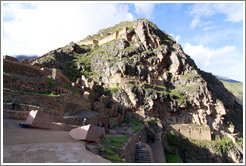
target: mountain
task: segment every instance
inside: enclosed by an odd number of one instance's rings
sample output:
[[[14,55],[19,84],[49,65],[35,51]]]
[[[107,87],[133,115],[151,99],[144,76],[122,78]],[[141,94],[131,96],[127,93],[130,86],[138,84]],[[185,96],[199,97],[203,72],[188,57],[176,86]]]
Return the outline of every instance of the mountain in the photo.
[[[215,77],[218,78],[223,84],[226,88],[227,89],[235,96],[237,101],[242,105],[243,105],[243,83],[239,81],[234,80],[229,78],[218,76]]]
[[[237,83],[242,83],[242,82],[235,80],[225,77],[215,75],[217,79],[228,82]]]
[[[15,55],[17,56],[13,56],[17,59],[19,60],[17,61],[21,61],[26,58],[26,59],[30,60],[34,59],[38,57],[37,55]]]
[[[182,123],[207,124],[215,135],[223,130],[230,133],[236,131],[242,132],[243,126],[243,116],[242,107],[237,101],[233,94],[227,90],[223,84],[213,75],[199,69],[189,55],[185,53],[180,45],[170,36],[159,29],[156,25],[145,19],[138,19],[132,22],[122,22],[112,27],[100,30],[98,33],[88,36],[84,39],[76,43],[70,43],[69,45],[51,51],[46,54],[31,61],[31,63],[39,63],[49,68],[57,68],[71,80],[79,84],[81,87],[89,89],[97,96],[105,95],[109,96],[123,106],[127,108],[128,112],[132,112],[142,118],[155,117],[159,119],[164,123]],[[228,129],[233,127],[233,130]],[[91,107],[95,110],[97,108]]]

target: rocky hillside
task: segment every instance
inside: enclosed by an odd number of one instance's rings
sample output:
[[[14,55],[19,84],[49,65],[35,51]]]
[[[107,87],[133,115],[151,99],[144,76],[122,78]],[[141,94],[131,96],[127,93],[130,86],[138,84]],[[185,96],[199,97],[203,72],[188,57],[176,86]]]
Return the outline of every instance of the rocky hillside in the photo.
[[[143,118],[152,117],[157,117],[164,123],[185,123],[208,124],[214,133],[223,130],[230,132],[234,132],[234,126],[236,131],[242,131],[243,118],[242,113],[242,107],[237,103],[235,98],[215,76],[199,69],[191,58],[183,51],[181,46],[172,38],[169,35],[162,31],[154,24],[145,19],[138,19],[132,22],[122,22],[112,27],[101,30],[96,34],[88,36],[82,41],[91,40],[100,40],[114,34],[127,27],[126,32],[107,42],[101,45],[94,44],[80,45],[75,43],[71,43],[64,47],[51,51],[43,56],[32,61],[32,63],[40,63],[50,68],[54,67],[59,69],[71,80],[81,84],[81,86],[93,89],[96,93],[101,94],[109,95],[116,101],[127,107],[129,111],[135,112]]]

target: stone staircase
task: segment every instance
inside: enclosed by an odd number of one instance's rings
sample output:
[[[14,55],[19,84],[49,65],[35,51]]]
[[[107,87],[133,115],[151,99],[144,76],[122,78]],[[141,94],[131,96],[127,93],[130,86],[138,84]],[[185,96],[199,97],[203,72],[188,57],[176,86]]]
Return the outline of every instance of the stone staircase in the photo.
[[[138,148],[138,147],[136,148],[135,157],[135,163],[151,163],[151,160],[149,152],[147,148],[143,145],[142,144],[142,148]]]

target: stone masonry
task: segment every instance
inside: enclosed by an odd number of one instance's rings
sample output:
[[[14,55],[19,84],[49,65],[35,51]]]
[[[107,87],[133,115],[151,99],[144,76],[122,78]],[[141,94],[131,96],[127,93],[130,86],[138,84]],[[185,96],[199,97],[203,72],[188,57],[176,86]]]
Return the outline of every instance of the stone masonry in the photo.
[[[127,40],[130,40],[129,35],[128,37],[127,32],[128,28],[126,27],[125,26],[122,30],[114,32],[114,33],[103,38],[98,40],[92,39],[94,40],[82,40],[76,43],[79,45],[88,45],[90,44],[99,45],[99,46],[107,42],[114,40],[114,39],[123,38]]]
[[[207,125],[202,125],[186,124],[173,124],[171,125],[169,130],[173,130],[178,133],[179,133],[184,136],[192,139],[199,140],[211,140],[211,134],[210,127]]]

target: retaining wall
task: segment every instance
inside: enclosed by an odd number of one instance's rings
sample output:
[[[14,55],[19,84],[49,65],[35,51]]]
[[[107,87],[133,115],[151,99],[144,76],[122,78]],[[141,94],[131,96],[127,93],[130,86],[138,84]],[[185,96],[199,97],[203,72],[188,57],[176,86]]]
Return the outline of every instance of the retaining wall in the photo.
[[[210,127],[207,125],[203,125],[187,124],[171,124],[169,128],[169,130],[174,130],[175,132],[180,134],[186,137],[197,140],[211,140],[211,134]]]
[[[3,87],[6,88],[14,89],[22,91],[31,91],[36,92],[43,91],[47,91],[48,87],[49,89],[49,84],[42,78],[30,79],[32,78],[17,75],[9,74],[4,73],[3,76]]]
[[[10,61],[8,60],[4,60],[3,63],[3,72],[9,73],[13,73],[18,75],[22,75],[32,77],[45,77],[49,75],[51,75],[52,70],[41,70],[38,68],[34,66],[28,64],[24,64],[19,62]]]
[[[31,93],[19,92],[8,90],[4,90],[3,93],[3,99],[6,101],[17,101],[20,103],[26,103],[30,105],[37,105],[41,107],[43,107],[44,111],[49,113],[54,114],[62,115],[66,113],[67,115],[73,114],[79,111],[82,111],[91,110],[91,104],[83,99],[81,97],[74,94],[70,95],[70,94],[65,95],[61,95],[58,97],[54,97],[41,94],[35,94]]]
[[[121,158],[126,160],[127,163],[134,163],[135,158],[136,146],[137,140],[140,135],[142,138],[142,142],[146,142],[146,127],[144,124],[134,135],[129,138],[128,137],[128,141],[122,144],[121,148],[119,148],[112,146],[108,145],[108,147],[116,152]]]
[[[76,43],[79,45],[87,45],[92,44],[99,45],[99,46],[110,41],[115,40],[113,39],[123,38],[129,41],[131,40],[129,35],[127,33],[127,29],[129,28],[125,27],[122,30],[114,32],[114,33],[103,38],[99,40],[83,40]]]

